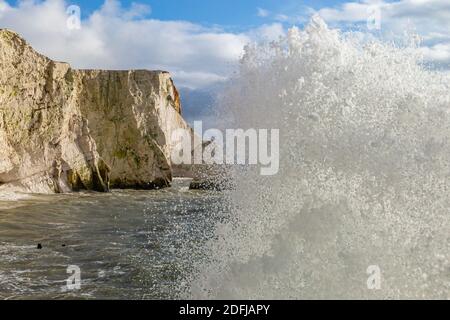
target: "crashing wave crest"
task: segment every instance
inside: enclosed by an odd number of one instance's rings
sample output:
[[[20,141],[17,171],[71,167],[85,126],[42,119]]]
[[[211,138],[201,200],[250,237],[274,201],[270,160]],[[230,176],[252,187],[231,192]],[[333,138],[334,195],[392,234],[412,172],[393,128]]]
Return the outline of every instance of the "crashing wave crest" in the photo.
[[[235,172],[236,190],[228,192],[230,207],[226,221],[217,225],[215,236],[208,244],[203,258],[198,261],[195,274],[190,282],[189,294],[194,298],[265,299],[292,298],[449,298],[450,286],[450,187],[450,80],[445,74],[426,70],[416,47],[400,48],[380,42],[363,43],[350,35],[329,29],[320,18],[314,18],[304,30],[292,28],[286,37],[275,43],[248,46],[239,72],[226,92],[222,105],[227,115],[233,115],[233,127],[280,128],[280,173],[272,177],[262,177],[256,168]],[[367,267],[378,265],[382,272],[381,290],[369,290],[367,286]]]

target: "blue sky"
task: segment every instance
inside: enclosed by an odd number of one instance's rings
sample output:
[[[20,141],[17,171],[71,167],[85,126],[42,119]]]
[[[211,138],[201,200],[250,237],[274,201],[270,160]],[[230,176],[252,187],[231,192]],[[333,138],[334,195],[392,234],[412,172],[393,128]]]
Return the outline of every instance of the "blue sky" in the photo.
[[[122,0],[123,7],[129,7],[134,2],[150,5],[152,11],[149,16],[155,19],[168,20],[184,20],[205,25],[213,25],[217,24],[227,28],[244,29],[256,26],[264,23],[264,18],[257,15],[257,8],[263,9],[280,14],[291,14],[294,12],[301,12],[304,7],[308,7],[318,9],[325,7],[329,7],[346,2],[341,0],[150,0],[132,1],[128,0]],[[98,9],[103,4],[104,0],[72,0],[67,3],[79,5],[82,10],[83,17],[89,16],[93,11]],[[19,1],[7,1],[13,4]]]

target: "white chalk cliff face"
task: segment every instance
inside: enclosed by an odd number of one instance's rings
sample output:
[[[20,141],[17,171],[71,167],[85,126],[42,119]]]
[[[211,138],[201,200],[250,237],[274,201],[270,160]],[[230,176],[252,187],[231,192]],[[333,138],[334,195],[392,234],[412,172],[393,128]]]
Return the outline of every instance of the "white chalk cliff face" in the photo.
[[[73,70],[67,63],[55,62],[36,52],[17,34],[8,30],[0,30],[0,189],[39,193],[67,192],[81,190],[106,191],[110,188],[151,188],[168,186],[172,180],[171,149],[170,140],[173,130],[180,128],[191,130],[182,118],[179,96],[168,72],[139,70],[130,71]]]

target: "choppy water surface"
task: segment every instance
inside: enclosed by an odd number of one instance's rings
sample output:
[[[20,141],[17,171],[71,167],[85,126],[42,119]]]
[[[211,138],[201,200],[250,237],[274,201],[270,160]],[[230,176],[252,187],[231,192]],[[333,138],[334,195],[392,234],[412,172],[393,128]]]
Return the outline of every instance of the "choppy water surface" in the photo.
[[[78,298],[135,299],[174,298],[183,279],[182,274],[188,273],[190,264],[187,253],[195,253],[212,228],[208,219],[221,201],[219,193],[188,191],[186,181],[178,180],[173,188],[156,191],[114,191],[108,194],[88,193],[64,195],[38,196],[17,201],[0,201],[0,299]],[[69,291],[66,286],[68,265],[78,265],[81,270],[81,290]],[[42,250],[37,249],[37,243],[42,243]]]

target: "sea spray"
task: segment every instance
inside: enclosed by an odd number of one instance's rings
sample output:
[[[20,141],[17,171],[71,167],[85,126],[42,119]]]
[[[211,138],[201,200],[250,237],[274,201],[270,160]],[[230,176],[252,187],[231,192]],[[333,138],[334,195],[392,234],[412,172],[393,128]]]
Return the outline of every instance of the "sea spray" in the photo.
[[[190,298],[273,299],[363,298],[449,298],[450,286],[450,80],[445,74],[426,70],[416,48],[400,48],[379,41],[364,43],[348,34],[329,29],[320,18],[314,17],[305,30],[291,29],[286,37],[277,42],[248,46],[237,76],[233,78],[221,104],[224,116],[233,118],[228,126],[244,128],[280,128],[280,170],[276,176],[262,177],[256,168],[240,168],[233,172],[236,188],[226,193],[229,204],[215,230],[215,234],[198,255],[194,255],[194,271],[189,278],[187,294]],[[380,271],[380,286],[374,290],[367,285],[371,266]]]

